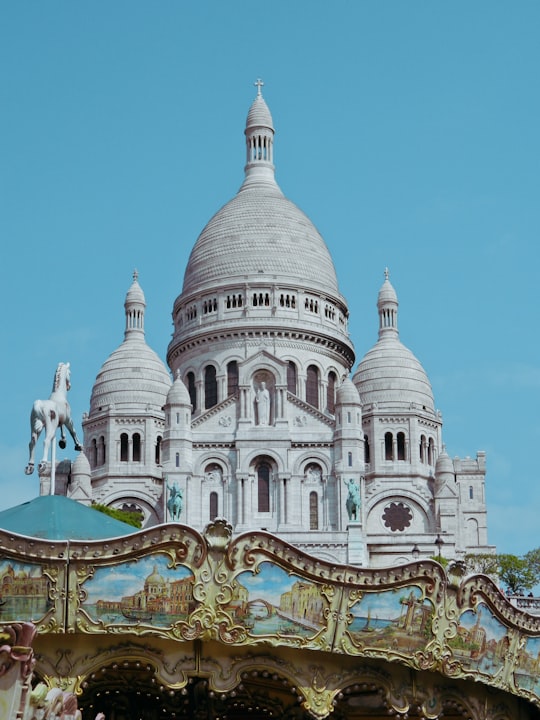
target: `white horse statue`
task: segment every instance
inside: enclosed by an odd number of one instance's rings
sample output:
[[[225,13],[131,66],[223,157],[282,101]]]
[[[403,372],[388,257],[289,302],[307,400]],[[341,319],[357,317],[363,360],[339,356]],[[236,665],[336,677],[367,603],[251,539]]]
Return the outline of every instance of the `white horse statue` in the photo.
[[[58,427],[60,427],[61,437],[59,444],[63,450],[66,446],[64,426],[68,429],[73,439],[77,451],[82,450],[82,446],[76,434],[71,417],[71,412],[67,397],[67,392],[70,388],[70,363],[59,363],[55,375],[52,392],[48,400],[36,400],[33,405],[30,418],[31,430],[31,439],[29,445],[29,462],[25,469],[27,476],[34,472],[34,453],[36,443],[41,433],[45,428],[44,452],[40,467],[48,462],[49,446],[55,437]]]

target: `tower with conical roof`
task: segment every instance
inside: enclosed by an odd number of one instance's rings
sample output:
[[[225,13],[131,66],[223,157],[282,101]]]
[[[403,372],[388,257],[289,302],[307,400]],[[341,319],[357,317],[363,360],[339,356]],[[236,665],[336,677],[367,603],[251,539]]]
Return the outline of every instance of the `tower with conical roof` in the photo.
[[[146,343],[144,326],[146,302],[136,271],[125,299],[125,323],[124,340],[104,363],[98,374],[92,390],[89,413],[83,420],[86,453],[91,466],[92,499],[97,503],[140,512],[145,525],[151,525],[163,520],[162,502],[163,480],[161,457],[164,422],[163,409],[171,383],[169,374],[161,359]]]
[[[365,449],[365,521],[369,544],[371,565],[384,565],[407,558],[414,546],[425,556],[434,555],[434,540],[440,536],[450,557],[462,556],[480,546],[487,551],[484,513],[464,501],[462,486],[465,481],[445,452],[446,462],[442,463],[442,416],[435,408],[432,389],[427,375],[418,358],[400,341],[398,327],[398,299],[386,268],[384,281],[378,295],[377,305],[379,321],[378,340],[360,362],[353,378],[361,400]],[[476,460],[467,462],[468,472],[476,485],[483,489],[485,464],[481,452]],[[481,530],[468,534],[463,529],[476,523]]]

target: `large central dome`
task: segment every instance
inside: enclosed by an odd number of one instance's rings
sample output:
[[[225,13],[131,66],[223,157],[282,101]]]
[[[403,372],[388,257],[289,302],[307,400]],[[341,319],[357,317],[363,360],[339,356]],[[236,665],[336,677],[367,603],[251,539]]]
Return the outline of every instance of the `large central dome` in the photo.
[[[274,178],[273,153],[274,130],[270,112],[260,92],[249,109],[246,125],[247,159],[245,180],[237,195],[214,215],[200,235],[191,253],[184,277],[183,294],[204,290],[237,280],[246,281],[267,277],[339,296],[336,272],[329,252],[320,234],[304,213],[283,195]]]
[[[197,290],[203,290],[236,279],[248,279],[254,276],[260,281],[262,275],[278,278],[280,282],[284,282],[321,289],[334,295],[338,294],[338,289],[335,269],[326,245],[315,227],[296,205],[285,198],[276,183],[265,185],[243,186],[238,195],[217,212],[201,233],[192,251],[185,274],[183,292],[187,293]]]

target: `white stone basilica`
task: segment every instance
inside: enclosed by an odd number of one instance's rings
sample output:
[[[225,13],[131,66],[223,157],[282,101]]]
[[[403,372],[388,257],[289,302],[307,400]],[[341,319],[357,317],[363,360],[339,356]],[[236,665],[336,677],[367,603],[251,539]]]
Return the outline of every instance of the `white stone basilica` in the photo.
[[[183,288],[173,307],[174,333],[166,354],[170,371],[145,341],[145,298],[136,274],[125,300],[125,340],[104,362],[93,387],[89,411],[83,421],[85,451],[73,462],[69,482],[58,482],[58,491],[84,503],[95,502],[142,512],[145,527],[174,520],[201,530],[216,517],[226,518],[235,533],[264,528],[322,560],[379,567],[442,554],[446,559],[488,550],[484,485],[486,456],[451,460],[443,447],[441,415],[436,411],[431,385],[419,361],[400,341],[398,330],[398,300],[387,273],[378,296],[378,340],[352,373],[355,356],[348,330],[348,311],[328,248],[313,224],[281,191],[274,178],[272,118],[258,82],[258,93],[247,115],[245,179],[236,196],[214,215],[195,242],[185,273]],[[167,501],[181,494],[181,509]]]

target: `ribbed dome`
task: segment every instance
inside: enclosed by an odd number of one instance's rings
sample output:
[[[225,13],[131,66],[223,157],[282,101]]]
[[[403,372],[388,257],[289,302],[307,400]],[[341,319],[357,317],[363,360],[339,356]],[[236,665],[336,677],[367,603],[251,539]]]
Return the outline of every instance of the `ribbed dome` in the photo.
[[[171,385],[169,374],[160,358],[146,343],[143,338],[128,338],[106,360],[98,374],[92,392],[90,406],[90,414],[111,405],[117,409],[149,406],[153,409],[161,410],[166,400],[168,391]]]
[[[246,123],[246,128],[258,127],[265,126],[273,129],[273,120],[269,109],[260,91],[252,104],[248,113]]]
[[[397,318],[398,301],[397,295],[389,280],[389,272],[385,269],[385,280],[379,292],[377,305],[379,317],[379,341],[368,352],[360,363],[353,379],[359,393],[363,406],[375,404],[384,409],[406,409],[413,405],[434,412],[434,400],[431,386],[423,367],[411,351],[400,342],[398,333]]]
[[[86,455],[84,451],[80,451],[77,456],[71,467],[71,473],[73,479],[80,476],[84,476],[91,477],[91,471],[90,464]]]
[[[360,404],[360,399],[358,391],[350,378],[346,378],[336,392],[336,403],[341,405],[344,404]]]
[[[258,281],[275,276],[280,283],[292,283],[338,295],[338,287],[335,269],[328,250],[322,238],[312,223],[298,207],[284,197],[278,186],[274,183],[243,185],[238,195],[217,212],[201,233],[190,255],[184,279],[183,293],[212,288],[218,285],[246,279],[254,279]]]
[[[453,463],[451,459],[447,453],[444,445],[442,451],[437,458],[436,462],[435,471],[436,475],[444,475],[442,474],[450,475],[454,475],[454,467]]]
[[[164,585],[165,581],[162,575],[158,571],[157,565],[153,565],[153,571],[146,579],[145,584]]]
[[[90,405],[90,415],[113,406],[116,410],[127,409],[132,410],[136,409],[160,412],[166,400],[171,383],[169,374],[164,364],[155,352],[146,344],[144,336],[144,316],[145,304],[144,295],[137,281],[137,273],[135,273],[132,285],[128,291],[125,303],[126,325],[124,342],[107,358],[98,374],[92,390]]]
[[[191,406],[191,400],[187,389],[184,383],[178,375],[169,391],[167,395],[167,405],[184,405]]]
[[[360,363],[353,379],[359,393],[363,407],[375,403],[382,408],[409,408],[412,402],[419,407],[434,411],[434,400],[431,386],[423,367],[411,351],[396,338],[389,338],[380,339],[373,348],[368,352]]]
[[[183,295],[197,291],[213,289],[222,284],[267,280],[328,293],[339,296],[336,272],[329,252],[320,234],[303,212],[293,203],[285,198],[274,178],[273,149],[274,132],[271,114],[261,94],[262,81],[257,81],[258,93],[248,113],[245,131],[246,141],[245,179],[237,195],[217,212],[202,231],[191,253],[184,276]]]

